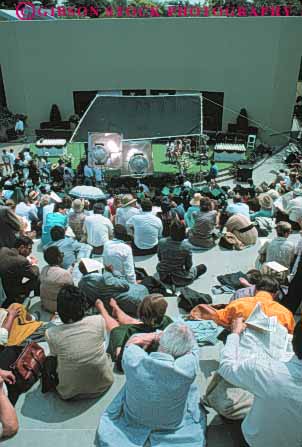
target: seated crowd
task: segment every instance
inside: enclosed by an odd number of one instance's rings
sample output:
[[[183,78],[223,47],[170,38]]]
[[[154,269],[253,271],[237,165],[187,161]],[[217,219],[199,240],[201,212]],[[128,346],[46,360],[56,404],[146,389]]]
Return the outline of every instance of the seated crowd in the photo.
[[[213,408],[229,426],[236,446],[265,447],[301,447],[302,429],[299,423],[302,404],[302,318],[296,314],[302,300],[302,242],[289,239],[291,232],[302,229],[302,186],[299,175],[279,173],[272,185],[262,185],[247,194],[220,188],[213,181],[204,193],[194,190],[189,182],[180,181],[176,188],[165,187],[160,192],[139,183],[137,190],[95,201],[72,199],[68,194],[64,161],[60,161],[55,173],[28,153],[31,170],[21,157],[1,182],[0,205],[0,407],[1,437],[9,438],[18,432],[18,421],[14,407],[23,389],[10,367],[30,342],[37,342],[47,353],[42,372],[42,389],[46,372],[51,379],[50,390],[66,401],[102,397],[114,383],[114,367],[125,375],[125,383],[103,414],[96,430],[95,444],[100,447],[172,446],[205,447],[207,442],[207,406]],[[251,259],[251,269],[238,282],[228,303],[193,303],[187,316],[174,321],[168,314],[169,296],[179,288],[186,288],[208,271],[205,264],[194,265],[193,254],[220,247],[215,256],[228,256],[227,250],[243,250],[258,243],[260,247],[258,259]],[[200,344],[190,323],[197,321],[220,330],[218,340],[224,341],[219,366],[214,378],[219,397],[213,399],[214,385],[202,397],[198,380]],[[135,265],[144,255],[155,261],[156,273],[153,277]],[[31,312],[31,299],[39,296],[44,322],[40,312]],[[31,254],[34,244],[43,252],[43,265]],[[48,173],[46,185],[38,184],[43,171]],[[94,181],[86,168],[86,185]],[[228,393],[234,389],[238,391],[230,401]],[[275,273],[272,263],[282,268]],[[278,236],[271,237],[274,227]]]

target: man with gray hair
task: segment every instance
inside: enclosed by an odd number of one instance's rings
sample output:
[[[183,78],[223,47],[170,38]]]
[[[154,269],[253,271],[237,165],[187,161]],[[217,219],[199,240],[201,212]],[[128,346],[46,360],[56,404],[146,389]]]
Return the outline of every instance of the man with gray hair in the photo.
[[[200,402],[200,394],[195,381],[199,368],[198,348],[194,336],[189,327],[181,323],[172,323],[163,332],[135,335],[128,341],[123,356],[123,368],[126,378],[126,382],[123,388],[110,405],[101,418],[96,437],[96,446],[101,447],[133,447],[151,445],[180,445],[184,447],[204,447],[206,443],[206,414]],[[144,349],[155,343],[159,343],[158,352],[146,353]]]

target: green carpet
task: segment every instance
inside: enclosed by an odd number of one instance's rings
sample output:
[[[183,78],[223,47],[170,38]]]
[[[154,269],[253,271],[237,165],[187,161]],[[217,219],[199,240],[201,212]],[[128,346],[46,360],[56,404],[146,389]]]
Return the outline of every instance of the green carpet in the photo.
[[[166,145],[156,144],[152,146],[153,155],[154,171],[156,173],[176,173],[180,172],[176,164],[169,164],[165,155],[166,153]],[[188,171],[188,172],[193,174],[197,173],[201,171],[208,171],[210,166],[210,162],[204,166],[197,165],[196,160],[191,159],[192,164]],[[220,170],[228,168],[233,164],[229,163],[217,163],[217,165]],[[209,155],[211,156],[212,148]]]

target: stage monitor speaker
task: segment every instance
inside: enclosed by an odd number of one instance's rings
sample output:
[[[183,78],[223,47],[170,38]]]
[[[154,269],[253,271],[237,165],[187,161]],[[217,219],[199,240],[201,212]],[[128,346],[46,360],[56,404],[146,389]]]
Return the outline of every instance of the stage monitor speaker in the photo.
[[[252,179],[253,169],[252,167],[248,166],[240,166],[238,169],[237,176],[236,176],[238,181],[245,182],[247,182]]]
[[[122,135],[115,133],[88,133],[88,165],[91,167],[100,167],[110,169],[122,169]]]
[[[128,141],[123,141],[123,153],[122,174],[127,175],[140,175],[153,174],[153,166],[152,147],[151,142],[146,140],[132,141],[126,140]]]

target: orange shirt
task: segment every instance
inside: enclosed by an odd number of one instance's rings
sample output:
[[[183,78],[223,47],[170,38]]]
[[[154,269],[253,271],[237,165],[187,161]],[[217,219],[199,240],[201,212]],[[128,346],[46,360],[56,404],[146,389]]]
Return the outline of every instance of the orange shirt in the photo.
[[[233,319],[234,319],[241,315],[244,319],[247,319],[254,309],[257,303],[260,302],[263,312],[268,316],[276,316],[281,325],[286,327],[289,333],[293,333],[295,322],[293,315],[289,310],[277,302],[273,300],[272,296],[270,293],[263,291],[258,291],[254,297],[245,297],[234,301],[229,304],[222,310],[217,310],[216,317],[214,317],[214,321],[218,324],[225,325],[230,325]]]
[[[270,293],[264,291],[260,291],[253,297],[246,297],[235,300],[228,304],[224,309],[218,310],[208,305],[199,305],[192,309],[190,316],[192,319],[199,320],[214,320],[218,325],[229,326],[234,319],[241,316],[246,320],[250,315],[258,302],[261,303],[262,311],[268,316],[276,316],[279,322],[285,327],[286,327],[289,333],[293,333],[295,322],[293,315],[289,310],[274,300]]]

